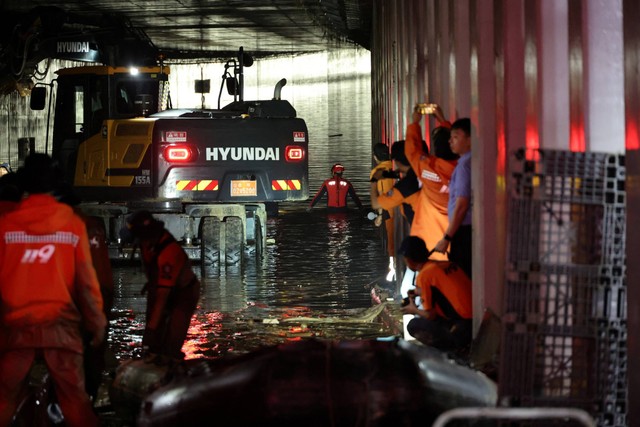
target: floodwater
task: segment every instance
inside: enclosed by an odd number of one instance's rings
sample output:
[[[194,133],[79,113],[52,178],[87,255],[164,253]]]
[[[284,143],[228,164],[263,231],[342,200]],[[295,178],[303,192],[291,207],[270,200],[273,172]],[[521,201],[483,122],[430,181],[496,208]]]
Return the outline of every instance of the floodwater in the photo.
[[[389,335],[389,331],[378,321],[371,322],[367,315],[372,306],[370,291],[371,284],[386,273],[386,262],[375,227],[360,212],[338,215],[319,210],[308,213],[298,206],[291,206],[277,216],[268,220],[267,246],[261,260],[256,258],[254,253],[246,253],[244,266],[219,266],[203,269],[198,265],[193,267],[202,279],[202,295],[183,350],[188,358],[205,357],[215,358],[230,353],[243,353],[263,346],[285,341],[314,337],[322,339],[343,339],[372,338]],[[139,345],[144,327],[145,298],[138,294],[146,279],[139,265],[117,265],[113,270],[116,284],[115,318],[112,322],[111,346],[118,358],[135,357],[140,351]]]
[[[304,211],[309,202],[280,204],[279,214],[267,220],[266,250],[260,260],[252,253],[246,253],[243,266],[215,266],[205,271],[198,265],[193,265],[202,282],[202,295],[183,350],[188,358],[208,357],[215,358],[232,353],[244,353],[265,345],[311,337],[323,339],[354,339],[387,336],[391,333],[378,321],[371,321],[371,284],[385,275],[388,261],[383,249],[379,229],[355,208],[349,214],[328,214],[320,202],[312,212]],[[346,166],[345,178],[350,179],[364,203],[368,205],[368,176],[371,165],[371,139],[370,76],[365,66],[344,64],[367,64],[369,53],[355,48],[325,55],[325,73],[306,78],[304,72],[290,77],[291,83],[283,92],[283,98],[288,99],[287,89],[299,114],[308,123],[310,143],[310,198],[330,174],[331,164],[339,162]],[[138,264],[114,265],[115,297],[110,344],[118,360],[138,356],[144,323],[145,298],[139,294],[146,277]],[[288,69],[301,69],[305,63],[323,64],[323,59],[307,58],[293,59],[300,64],[291,66],[291,57],[282,64]],[[261,70],[279,70],[278,63],[272,63]],[[269,80],[263,74],[259,80]]]

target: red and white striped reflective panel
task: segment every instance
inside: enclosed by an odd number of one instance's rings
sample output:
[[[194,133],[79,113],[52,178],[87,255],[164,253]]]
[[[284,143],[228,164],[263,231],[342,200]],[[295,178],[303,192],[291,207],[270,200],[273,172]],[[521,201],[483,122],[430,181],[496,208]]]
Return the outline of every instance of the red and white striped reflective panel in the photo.
[[[301,184],[300,180],[272,180],[272,190],[276,191],[297,190],[301,190]]]
[[[177,190],[182,191],[217,191],[219,186],[218,180],[176,180],[176,186]]]

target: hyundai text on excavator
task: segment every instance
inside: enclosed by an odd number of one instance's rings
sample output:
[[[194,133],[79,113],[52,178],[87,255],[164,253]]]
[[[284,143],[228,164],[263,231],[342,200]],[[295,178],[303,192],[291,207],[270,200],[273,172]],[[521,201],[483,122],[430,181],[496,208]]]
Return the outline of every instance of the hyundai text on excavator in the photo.
[[[52,87],[56,88],[55,111],[51,154],[62,165],[68,181],[82,201],[80,208],[84,213],[103,218],[110,240],[110,254],[114,259],[125,255],[119,244],[118,233],[128,212],[139,209],[147,209],[165,223],[165,227],[182,243],[192,259],[201,259],[205,265],[221,262],[232,264],[241,260],[246,246],[255,245],[257,255],[262,252],[266,230],[266,203],[305,200],[308,196],[308,133],[306,125],[289,102],[279,97],[286,80],[277,83],[272,100],[245,101],[243,97],[243,68],[253,61],[241,48],[237,57],[227,62],[220,91],[226,86],[235,101],[219,109],[167,109],[169,67],[160,65],[133,69],[103,65],[61,69]],[[32,91],[31,106],[35,109],[45,109],[46,86],[36,86]]]

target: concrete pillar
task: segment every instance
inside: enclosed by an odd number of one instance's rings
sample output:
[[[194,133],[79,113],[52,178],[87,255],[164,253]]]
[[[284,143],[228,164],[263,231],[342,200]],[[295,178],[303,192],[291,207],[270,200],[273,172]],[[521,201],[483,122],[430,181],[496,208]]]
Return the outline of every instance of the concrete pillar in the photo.
[[[509,0],[504,2],[503,10],[504,14],[504,82],[505,124],[506,146],[507,153],[524,146],[526,142],[526,94],[524,68],[525,59],[524,28],[524,0]]]
[[[540,148],[569,150],[569,125],[570,121],[569,104],[569,81],[568,10],[567,1],[549,0],[540,0],[538,13],[539,55],[538,63],[540,80],[539,84],[540,134]]]
[[[451,2],[445,1],[439,1],[438,4],[439,31],[437,59],[440,77],[439,81],[440,85],[438,88],[440,92],[435,95],[439,98],[433,101],[440,104],[447,117],[452,117],[453,111],[452,109],[454,102],[451,95],[451,89],[452,83],[450,69],[454,62],[451,58],[452,53],[450,31],[449,11],[451,7]]]
[[[586,151],[585,132],[584,97],[585,93],[584,86],[583,33],[582,29],[584,24],[583,19],[582,1],[568,1],[568,40],[569,70],[569,93],[570,103],[569,107],[570,123],[569,145],[571,150],[576,151]]]
[[[587,151],[596,151],[621,153],[625,150],[623,45],[622,8],[622,0],[585,0],[583,7],[583,27],[585,95],[585,137],[587,144]]]
[[[417,79],[416,83],[415,98],[425,100],[429,98],[427,89],[429,72],[427,65],[428,50],[427,45],[429,38],[427,34],[428,25],[427,22],[428,15],[427,10],[427,5],[424,3],[420,3],[414,6],[412,21],[412,25],[417,34],[415,49],[415,66],[414,79]]]
[[[473,213],[473,286],[474,332],[479,327],[484,309],[489,308],[499,315],[502,311],[504,273],[504,221],[497,221],[496,218],[503,218],[502,205],[498,201],[499,182],[505,182],[499,178],[496,127],[496,75],[495,71],[494,4],[494,0],[473,0],[475,4],[475,16],[471,17],[472,26],[471,51],[476,52],[471,61],[477,64],[477,73],[473,71],[471,79],[474,85],[471,92],[476,95],[476,99],[472,99],[471,111],[477,111],[477,131],[473,138],[472,161],[472,182],[481,184],[473,187],[474,208]]]
[[[471,91],[471,80],[470,75],[475,71],[471,69],[470,42],[470,18],[469,13],[470,7],[469,0],[456,0],[453,19],[454,25],[453,29],[455,41],[454,51],[453,53],[455,60],[454,83],[455,93],[454,97],[455,107],[455,115],[451,116],[452,120],[463,117],[470,117]]]

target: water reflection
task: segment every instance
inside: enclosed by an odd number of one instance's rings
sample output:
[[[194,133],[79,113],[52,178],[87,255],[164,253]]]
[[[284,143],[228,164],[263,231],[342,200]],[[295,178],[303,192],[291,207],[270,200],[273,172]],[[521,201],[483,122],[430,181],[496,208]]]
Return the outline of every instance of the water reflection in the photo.
[[[268,221],[267,247],[262,259],[256,260],[255,254],[246,253],[247,262],[243,268],[216,265],[205,269],[198,268],[203,286],[202,297],[188,333],[188,341],[183,349],[188,358],[205,357],[218,357],[231,353],[244,353],[265,345],[311,337],[330,339],[372,338],[390,334],[381,323],[367,319],[352,321],[363,317],[371,307],[370,283],[384,275],[386,262],[375,227],[358,211],[337,215],[318,210],[306,213],[303,205],[285,207],[280,215]],[[118,265],[114,270],[118,283],[116,297],[116,317],[112,324],[112,345],[119,359],[139,356],[141,336],[144,328],[145,297],[138,294],[144,283],[144,274],[137,265]],[[292,318],[300,319],[292,322],[286,320]]]

